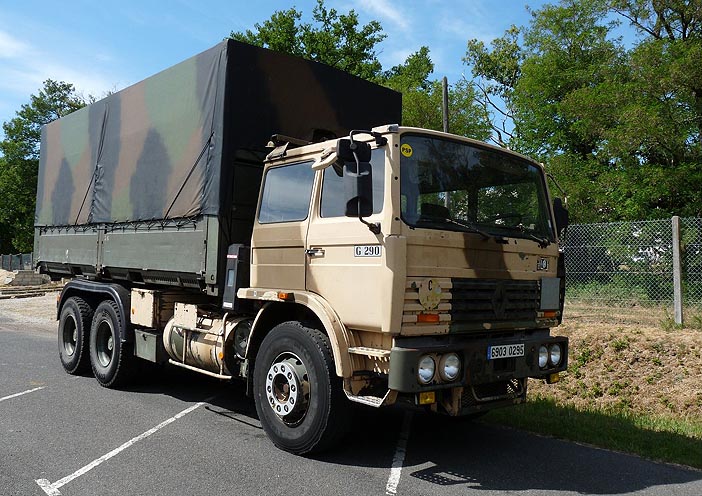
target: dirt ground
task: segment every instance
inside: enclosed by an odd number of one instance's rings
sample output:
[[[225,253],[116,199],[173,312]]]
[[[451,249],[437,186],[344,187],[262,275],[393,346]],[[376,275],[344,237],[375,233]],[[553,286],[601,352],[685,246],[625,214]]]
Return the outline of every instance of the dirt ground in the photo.
[[[13,322],[31,324],[38,323],[50,326],[55,322],[56,316],[56,306],[58,291],[51,291],[42,296],[26,298],[17,298],[0,300],[0,316],[11,318]]]
[[[702,420],[702,330],[700,316],[690,309],[686,311],[686,325],[683,329],[675,325],[670,314],[661,309],[638,307],[616,308],[593,308],[572,304],[565,307],[563,325],[553,330],[555,334],[568,336],[570,340],[568,373],[561,374],[561,382],[554,385],[546,385],[539,381],[530,381],[530,392],[555,399],[559,402],[580,407],[589,407]]]

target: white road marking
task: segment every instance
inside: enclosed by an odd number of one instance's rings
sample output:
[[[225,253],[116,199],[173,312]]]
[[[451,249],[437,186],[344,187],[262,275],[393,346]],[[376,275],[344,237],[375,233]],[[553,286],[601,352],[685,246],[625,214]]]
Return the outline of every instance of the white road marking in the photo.
[[[0,398],[0,402],[20,396],[39,390],[43,389],[45,387],[41,386],[43,387],[38,387],[22,392],[14,394]]]
[[[60,496],[59,488],[79,477],[138,442],[153,434],[159,430],[209,402],[215,397],[213,396],[186,409],[145,432],[135,437],[118,447],[67,476],[53,483],[45,479],[34,480],[44,492],[49,496]]]
[[[406,453],[408,439],[409,437],[412,418],[412,412],[406,412],[404,418],[403,423],[398,442],[395,452],[390,473],[386,486],[386,495],[393,496],[397,494],[397,488],[399,484]]]

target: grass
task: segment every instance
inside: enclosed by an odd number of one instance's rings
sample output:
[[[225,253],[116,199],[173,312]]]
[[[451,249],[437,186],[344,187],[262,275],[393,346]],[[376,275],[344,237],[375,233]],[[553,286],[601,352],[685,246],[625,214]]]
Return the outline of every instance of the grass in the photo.
[[[564,439],[585,443],[608,449],[636,454],[649,459],[680,464],[702,469],[702,420],[694,421],[677,418],[636,414],[615,409],[581,409],[571,406],[558,404],[552,399],[536,396],[523,405],[493,411],[485,417],[484,422],[507,426]]]
[[[569,366],[558,384],[546,385],[539,381],[531,381],[529,385],[531,396],[525,405],[490,413],[485,421],[624,452],[633,453],[649,459],[681,464],[702,469],[702,391],[699,387],[699,379],[702,375],[702,318],[699,308],[685,308],[685,326],[677,326],[668,309],[645,306],[617,307],[596,307],[581,304],[567,306],[563,324],[553,332],[569,337]]]

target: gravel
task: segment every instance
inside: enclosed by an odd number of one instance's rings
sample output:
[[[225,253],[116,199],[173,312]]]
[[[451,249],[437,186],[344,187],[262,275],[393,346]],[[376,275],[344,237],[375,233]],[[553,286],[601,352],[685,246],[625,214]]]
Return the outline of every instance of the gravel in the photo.
[[[21,330],[22,325],[27,325],[38,326],[45,330],[49,330],[54,331],[56,327],[56,301],[59,291],[53,291],[41,296],[35,297],[0,300],[0,324],[10,324],[18,330]]]

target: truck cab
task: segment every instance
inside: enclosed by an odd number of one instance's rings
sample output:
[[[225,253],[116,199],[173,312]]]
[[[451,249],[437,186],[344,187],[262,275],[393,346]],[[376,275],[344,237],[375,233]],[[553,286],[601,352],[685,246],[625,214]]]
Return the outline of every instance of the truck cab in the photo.
[[[238,289],[238,298],[262,303],[248,346],[250,360],[259,352],[261,339],[256,339],[258,325],[270,328],[273,321],[304,320],[305,309],[314,309],[315,316],[326,314],[321,325],[329,336],[337,375],[342,378],[345,395],[351,400],[375,406],[404,403],[451,416],[471,415],[526,400],[527,377],[554,382],[567,366],[567,338],[550,336],[550,329],[561,322],[564,296],[564,275],[555,214],[542,165],[519,154],[462,137],[427,130],[390,125],[334,140],[289,149],[287,142],[272,152],[266,161],[251,243],[250,287]],[[268,392],[260,402],[274,410],[284,403]],[[275,377],[274,362],[263,367]],[[283,381],[282,388],[294,386]]]

